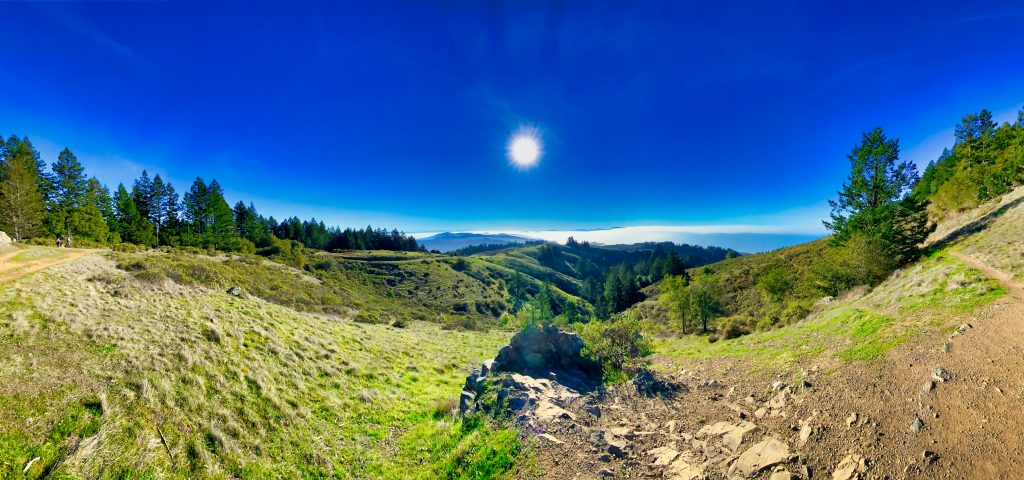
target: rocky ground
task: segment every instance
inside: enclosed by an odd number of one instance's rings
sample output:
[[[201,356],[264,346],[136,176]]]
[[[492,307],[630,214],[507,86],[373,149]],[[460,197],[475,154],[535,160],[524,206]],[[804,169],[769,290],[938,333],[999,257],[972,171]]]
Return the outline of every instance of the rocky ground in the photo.
[[[880,362],[818,365],[815,358],[797,367],[799,374],[782,376],[728,359],[710,359],[684,369],[666,357],[655,357],[650,369],[626,384],[581,390],[558,383],[557,375],[501,373],[501,362],[488,364],[469,378],[467,390],[487,376],[497,388],[498,396],[517,399],[512,405],[519,426],[537,441],[540,467],[546,478],[772,479],[811,478],[1020,478],[1024,473],[1024,439],[1019,433],[1024,430],[1024,320],[1024,290],[1009,277],[960,253],[957,257],[1002,282],[1011,294],[972,313],[969,321],[940,335],[922,335],[888,352]],[[463,397],[464,407],[473,408],[473,395]],[[504,370],[521,370],[506,363]]]

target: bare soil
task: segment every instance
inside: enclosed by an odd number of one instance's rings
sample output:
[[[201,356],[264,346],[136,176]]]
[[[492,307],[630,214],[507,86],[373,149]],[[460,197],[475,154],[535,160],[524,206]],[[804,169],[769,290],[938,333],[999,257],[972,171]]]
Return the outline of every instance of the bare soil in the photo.
[[[539,464],[546,478],[807,478],[906,478],[949,479],[972,478],[998,479],[1024,478],[1024,414],[1024,290],[1007,274],[961,252],[952,256],[1004,284],[1012,294],[954,321],[953,326],[933,329],[891,350],[878,362],[825,365],[820,357],[797,366],[797,374],[760,371],[736,359],[713,358],[681,370],[671,358],[655,357],[655,370],[673,372],[658,376],[678,391],[674,393],[642,395],[634,384],[618,385],[605,392],[581,396],[563,405],[575,419],[560,418],[533,428],[552,437],[538,437]],[[737,468],[752,447],[770,436],[788,447],[786,460],[748,475]],[[706,432],[718,422],[727,422],[728,428],[757,425],[736,444]],[[866,469],[848,475],[837,471],[841,462],[852,454],[864,457]],[[932,369],[942,367],[951,378],[933,384]],[[595,437],[611,438],[612,447]],[[911,428],[920,419],[916,433]]]

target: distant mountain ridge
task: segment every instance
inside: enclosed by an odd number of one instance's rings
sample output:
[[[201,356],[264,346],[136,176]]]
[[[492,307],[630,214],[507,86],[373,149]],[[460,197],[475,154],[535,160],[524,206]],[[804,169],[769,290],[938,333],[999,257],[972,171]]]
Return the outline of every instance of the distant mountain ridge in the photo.
[[[500,233],[494,234],[486,234],[463,232],[458,233],[448,232],[445,232],[422,238],[418,238],[417,242],[428,250],[435,250],[443,252],[448,252],[471,246],[482,245],[489,245],[512,244],[534,241],[539,240],[530,237],[519,235]]]

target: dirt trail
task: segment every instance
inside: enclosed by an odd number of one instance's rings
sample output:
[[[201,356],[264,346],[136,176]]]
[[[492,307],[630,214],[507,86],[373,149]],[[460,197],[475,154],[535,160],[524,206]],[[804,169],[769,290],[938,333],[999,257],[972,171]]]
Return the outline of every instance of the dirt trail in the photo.
[[[950,251],[950,255],[960,260],[969,266],[980,271],[991,278],[997,280],[1006,287],[1011,295],[1019,300],[1024,301],[1024,285],[1015,281],[1014,277],[1009,273],[1002,271],[984,263],[966,254],[956,251]]]
[[[75,260],[98,250],[92,249],[64,249],[57,251],[57,255],[41,257],[37,259],[18,261],[12,260],[20,254],[34,250],[32,249],[10,252],[0,255],[0,283],[8,282],[53,266]],[[40,250],[54,250],[43,246]]]
[[[923,402],[932,401],[937,418],[930,419],[923,440],[937,442],[933,449],[966,478],[1020,478],[1024,473],[1024,458],[1019,454],[1024,448],[1024,416],[1020,413],[1024,400],[1024,289],[1008,274],[961,253],[953,252],[954,256],[1007,286],[1011,293],[995,305],[989,315],[979,319],[969,328],[953,334],[948,341],[949,351],[940,360],[953,376],[952,381],[939,384],[932,395],[925,395]]]

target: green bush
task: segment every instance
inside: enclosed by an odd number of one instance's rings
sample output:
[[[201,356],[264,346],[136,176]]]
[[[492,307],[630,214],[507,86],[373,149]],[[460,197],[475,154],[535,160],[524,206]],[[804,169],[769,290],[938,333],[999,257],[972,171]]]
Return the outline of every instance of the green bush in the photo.
[[[718,336],[724,339],[730,339],[737,338],[744,335],[750,334],[753,330],[753,322],[750,317],[742,316],[727,317],[722,319],[719,327]]]
[[[828,295],[836,296],[853,287],[861,285],[875,286],[897,267],[897,261],[886,249],[883,242],[879,239],[857,233],[851,235],[842,245],[830,246],[825,252],[824,256],[812,267],[817,280],[817,285],[820,291]]]
[[[583,355],[601,364],[606,369],[606,379],[615,377],[625,371],[633,371],[639,366],[643,358],[653,353],[652,343],[650,339],[645,333],[641,321],[630,315],[624,314],[607,321],[595,321],[585,324],[578,324],[577,330],[584,340],[585,344]]]

